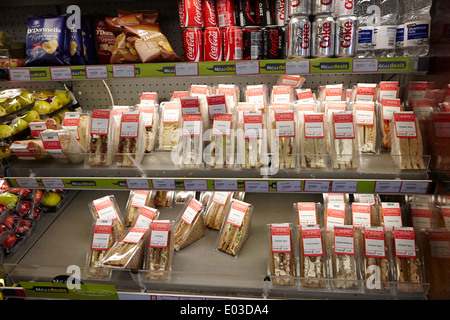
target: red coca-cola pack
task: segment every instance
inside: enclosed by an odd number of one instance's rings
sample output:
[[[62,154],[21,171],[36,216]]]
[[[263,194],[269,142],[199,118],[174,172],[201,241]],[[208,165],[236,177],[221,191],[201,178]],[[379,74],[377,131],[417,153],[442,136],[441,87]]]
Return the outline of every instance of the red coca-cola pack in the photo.
[[[222,61],[223,56],[222,47],[222,35],[220,29],[217,27],[213,27],[209,28],[205,28],[204,34],[204,61]]]
[[[197,27],[201,28],[204,27],[204,17],[202,9],[202,0],[178,0],[178,10],[180,22],[180,25],[182,29],[189,27]]]
[[[198,62],[203,61],[203,33],[201,28],[186,28],[183,33],[183,39],[184,57],[186,62]]]

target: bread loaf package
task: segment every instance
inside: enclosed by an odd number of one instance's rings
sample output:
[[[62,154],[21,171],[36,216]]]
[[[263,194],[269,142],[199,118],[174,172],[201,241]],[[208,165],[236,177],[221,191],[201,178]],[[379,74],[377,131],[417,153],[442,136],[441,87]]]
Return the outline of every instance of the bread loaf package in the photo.
[[[126,206],[126,214],[125,223],[126,227],[134,226],[136,220],[141,208],[148,205],[150,197],[150,191],[146,190],[132,190],[129,194],[128,200]]]
[[[371,226],[373,227],[366,227],[362,229],[363,237],[362,236],[364,254],[363,259],[364,283],[366,291],[373,292],[383,292],[390,291],[392,287],[390,282],[393,280],[393,267],[392,269],[393,255],[392,238],[388,232],[387,233],[383,227]]]
[[[174,244],[173,221],[169,220],[159,220],[152,223],[150,229],[149,244],[146,252],[144,270],[149,271],[145,273],[145,280],[167,280],[172,269],[172,264],[174,252]]]
[[[94,200],[89,203],[88,206],[94,219],[109,219],[113,220],[113,227],[117,229],[120,236],[122,236],[125,231],[125,224],[122,217],[121,212],[114,195],[108,195]]]
[[[336,226],[333,228],[326,230],[326,245],[328,250],[328,254],[331,264],[331,268],[328,267],[329,277],[334,279],[333,283],[333,288],[336,290],[354,290],[359,291],[361,287],[360,279],[362,281],[361,272],[361,262],[360,255],[361,251],[360,230],[350,225],[343,226]]]
[[[229,204],[232,199],[233,192],[222,192],[216,191],[218,192],[214,192],[211,198],[206,207],[205,214],[205,220],[204,220],[206,227],[216,230],[220,230]]]
[[[327,253],[325,249],[324,233],[323,228],[316,224],[304,225],[298,226],[299,249],[300,257],[299,259],[300,263],[300,276],[301,280],[300,283],[301,287],[305,288],[324,289],[328,287],[327,280],[325,280],[327,277]]]
[[[175,223],[174,232],[174,249],[177,251],[186,247],[203,237],[205,233],[206,229],[204,222],[204,206],[196,199],[192,198],[184,207],[180,213]]]
[[[295,169],[297,166],[297,143],[298,145],[297,136],[297,113],[292,110],[283,110],[271,108],[273,105],[269,107],[269,121],[270,134],[269,141],[270,151],[272,155],[271,159],[273,168],[278,169]]]
[[[88,278],[96,278],[107,279],[111,277],[111,270],[102,267],[101,262],[116,242],[120,239],[120,235],[112,219],[96,219],[93,228],[90,246],[87,257]]]
[[[235,163],[236,143],[235,130],[236,120],[235,115],[230,113],[224,114],[219,114],[215,113],[213,117],[212,124],[212,129],[208,131],[210,134],[210,139],[211,143],[205,148],[204,160],[207,165],[212,168],[229,168],[233,167]]]
[[[88,156],[86,162],[87,166],[103,167],[111,165],[114,154],[114,143],[113,124],[112,111],[109,109],[97,109],[92,111],[90,124],[89,127],[89,135]]]
[[[298,248],[296,244],[296,230],[292,224],[286,223],[280,223],[278,224],[274,223],[266,226],[266,231],[268,235],[269,244],[268,257],[268,274],[271,276],[272,286],[292,286],[296,285],[296,278],[298,275]]]
[[[232,257],[237,258],[249,235],[251,218],[253,210],[253,205],[239,200],[233,199],[230,203],[227,212],[226,217],[222,225],[216,248],[217,252],[224,253]]]
[[[319,225],[323,226],[323,207],[320,203],[310,202],[296,202],[293,204],[294,212],[296,216],[297,225],[301,226],[302,225]]]
[[[203,123],[201,114],[186,114],[182,116],[182,128],[181,139],[179,165],[182,168],[201,168],[203,163]]]
[[[158,136],[158,150],[172,151],[178,144],[180,139],[181,125],[181,103],[178,101],[171,102],[161,102],[161,111],[159,131]]]
[[[174,191],[159,191],[155,190],[151,192],[149,204],[148,205],[155,208],[160,207],[165,207],[170,208],[173,206],[175,193]]]
[[[372,101],[357,101],[352,103],[350,108],[353,110],[354,115],[356,132],[358,137],[358,143],[359,151],[362,153],[376,154],[379,153],[378,132],[379,128],[377,122],[377,104]]]
[[[395,273],[395,279],[397,283],[397,290],[400,292],[406,292],[410,293],[415,292],[421,292],[425,289],[421,285],[425,283],[424,272],[424,264],[421,238],[412,227],[395,227],[392,232],[393,232],[395,251],[394,263]]]
[[[332,164],[334,169],[345,170],[355,170],[359,168],[359,163],[358,138],[355,131],[353,114],[349,111],[343,112],[333,112],[331,117],[330,132]]]
[[[298,126],[300,163],[301,169],[325,169],[329,168],[329,158],[328,154],[329,146],[329,138],[326,118],[324,113],[308,112],[299,112]]]
[[[44,147],[49,154],[54,158],[63,163],[79,163],[83,161],[86,150],[71,134],[68,130],[64,129],[58,130],[50,130],[48,129],[40,133]]]
[[[157,133],[159,122],[159,104],[143,104],[143,98],[141,98],[141,102],[138,107],[139,112],[142,114],[145,131],[146,140],[145,143],[145,153],[150,153],[154,151],[156,145],[157,139]],[[144,95],[147,93],[143,93],[143,97]]]
[[[138,111],[123,111],[120,122],[120,129],[117,143],[116,144],[116,165],[120,167],[135,167],[141,164],[145,152],[146,138],[146,133],[143,121],[143,115]]]
[[[117,269],[127,269],[138,270],[143,268],[144,256],[145,249],[148,244],[148,238],[149,228],[132,227],[118,242],[117,241],[102,261],[102,266]]]
[[[392,145],[391,152],[394,162],[399,170],[426,170],[426,164],[424,163],[422,135],[417,119],[412,111],[407,111],[403,112],[394,112],[393,117],[393,121],[390,122],[390,130]]]

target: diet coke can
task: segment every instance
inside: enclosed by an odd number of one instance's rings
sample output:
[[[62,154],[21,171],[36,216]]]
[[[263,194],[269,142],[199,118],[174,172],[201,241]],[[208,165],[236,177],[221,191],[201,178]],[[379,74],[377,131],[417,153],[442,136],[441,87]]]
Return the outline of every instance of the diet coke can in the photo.
[[[215,6],[215,1],[213,0],[202,0],[203,15],[204,25],[205,28],[217,27],[216,11]]]
[[[337,17],[348,15],[353,15],[355,14],[354,9],[354,2],[356,2],[356,0],[335,0],[335,4],[334,15]]]
[[[287,32],[287,58],[308,58],[311,54],[311,24],[307,15],[301,16],[292,16],[288,24],[286,34]]]
[[[234,0],[215,0],[217,18],[218,26],[222,28],[223,27],[236,26],[236,9],[235,5]]]
[[[339,57],[350,57],[355,55],[355,50],[357,42],[358,30],[358,19],[355,15],[353,16],[344,16],[336,18],[336,26],[335,24],[336,32],[336,38],[335,55]]]
[[[196,62],[203,61],[203,33],[201,28],[186,28],[183,32],[183,37],[182,35],[183,40],[184,56],[186,62]]]
[[[310,15],[311,13],[311,7],[310,0],[286,0],[288,10],[287,10],[289,19],[290,17],[297,15]]]
[[[315,19],[312,24],[312,37],[311,55],[312,57],[321,58],[331,57],[334,55],[335,47],[335,23],[333,17],[328,15],[320,15],[315,17]]]
[[[330,14],[333,13],[334,7],[334,1],[337,1],[335,0],[311,0],[311,7],[312,15]]]
[[[282,26],[273,25],[271,26],[266,26],[263,30],[263,59],[285,59],[285,32]]]
[[[237,0],[238,2],[238,25],[242,27],[251,26],[255,26],[257,25],[256,20],[256,0]]]
[[[204,49],[204,61],[222,61],[223,56],[222,51],[222,37],[220,29],[217,27],[213,27],[211,28],[205,28],[203,35],[204,41],[203,39]]]
[[[286,7],[285,0],[274,0],[276,1],[275,6],[275,24],[279,26],[284,26],[285,24],[285,13],[287,8]],[[290,0],[286,0],[287,3]]]
[[[251,26],[243,28],[243,60],[258,60],[262,59],[263,46],[262,33],[261,27]]]
[[[222,34],[223,52],[223,61],[234,61],[243,59],[243,32],[241,28],[236,26],[232,26],[221,29]]]
[[[203,27],[204,24],[202,8],[202,0],[178,0],[178,9],[180,21],[180,25],[182,29],[189,27]]]

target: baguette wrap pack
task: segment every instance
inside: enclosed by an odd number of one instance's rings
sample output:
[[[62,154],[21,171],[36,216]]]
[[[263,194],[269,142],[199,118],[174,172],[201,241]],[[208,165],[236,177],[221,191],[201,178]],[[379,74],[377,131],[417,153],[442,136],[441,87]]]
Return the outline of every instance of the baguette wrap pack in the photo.
[[[44,147],[49,154],[54,158],[63,163],[79,163],[83,161],[84,157],[85,149],[72,135],[69,130],[64,129],[56,130],[48,130],[48,129],[40,133]]]
[[[92,111],[91,119],[89,129],[89,138],[88,155],[86,163],[87,166],[106,167],[111,165],[114,154],[114,142],[113,125],[112,110],[108,109],[98,109]]]
[[[204,206],[200,202],[193,198],[184,207],[176,221],[174,229],[174,249],[177,251],[186,247],[203,237],[205,233],[206,229],[204,222],[204,215],[203,217]]]
[[[330,136],[331,138],[331,151],[333,167],[334,169],[345,170],[357,170],[359,167],[359,162],[358,139],[355,130],[353,114],[349,111],[342,112],[333,112],[331,116]]]
[[[211,198],[206,207],[205,216],[205,226],[212,229],[216,230],[220,230],[226,213],[226,211],[230,202],[233,197],[233,192],[214,192]]]
[[[105,278],[107,279],[111,277],[111,270],[102,267],[101,262],[108,253],[109,251],[120,238],[119,232],[113,223],[113,219],[96,219],[93,227],[90,246],[87,257],[88,276],[92,278]]]
[[[303,169],[309,168],[314,169],[329,169],[328,159],[329,141],[328,131],[326,118],[324,113],[306,112],[299,112],[298,130],[299,140],[300,167]]]
[[[148,205],[150,197],[150,191],[146,190],[132,190],[130,192],[126,207],[126,213],[127,211],[125,222],[126,227],[134,226],[134,224],[139,214],[141,208]]]
[[[116,160],[116,165],[122,167],[133,167],[139,165],[142,161],[145,152],[146,138],[146,134],[143,119],[143,115],[138,111],[124,111],[122,114],[120,124],[120,132],[118,140]]]
[[[147,248],[144,269],[146,270],[145,277],[146,280],[167,280],[172,269],[172,264],[174,252],[174,244],[173,221],[167,220],[159,220],[153,222],[150,229],[149,244]]]
[[[233,199],[228,208],[226,218],[223,223],[221,228],[220,233],[216,247],[216,250],[221,253],[237,258],[249,235],[251,218],[253,210],[253,205],[239,200]]]
[[[296,232],[292,224],[286,223],[279,224],[271,224],[266,226],[266,231],[268,235],[269,242],[268,267],[269,274],[272,278],[272,284],[275,286],[292,286],[296,285],[296,280],[295,278],[298,274],[298,267],[297,263],[298,259],[298,249],[296,245]]]
[[[323,289],[327,288],[327,283],[325,279],[327,278],[327,262],[324,238],[324,233],[323,228],[316,224],[312,224],[310,225],[304,225],[298,226],[299,250],[300,258],[299,256],[300,267],[301,286],[307,288]]]
[[[118,205],[114,195],[108,195],[94,200],[89,203],[88,206],[92,214],[94,219],[109,219],[113,220],[113,227],[117,229],[120,236],[122,236],[125,231],[125,225]]]
[[[161,111],[159,131],[158,146],[159,150],[171,151],[176,147],[180,140],[181,132],[181,105],[180,101],[173,101],[169,102],[161,102]]]

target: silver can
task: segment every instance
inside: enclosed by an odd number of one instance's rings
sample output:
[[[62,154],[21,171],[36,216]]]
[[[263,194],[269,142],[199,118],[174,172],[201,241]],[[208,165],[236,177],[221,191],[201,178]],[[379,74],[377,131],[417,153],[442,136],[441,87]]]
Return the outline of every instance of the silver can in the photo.
[[[279,26],[284,26],[285,24],[285,19],[287,10],[285,1],[286,2],[290,0],[276,0],[275,5],[275,24]]]
[[[312,15],[330,14],[333,13],[334,9],[334,2],[337,0],[311,0],[311,5]]]
[[[317,15],[312,24],[312,46],[311,56],[318,58],[322,58],[333,57],[335,50],[335,23],[333,17],[329,15]]]
[[[301,15],[310,15],[311,13],[311,5],[310,0],[285,0],[287,9],[287,14],[290,19],[292,16]]]
[[[358,17],[355,15],[351,16],[344,16],[336,18],[336,44],[335,55],[338,57],[351,57],[355,55],[358,36]]]
[[[334,0],[335,2],[334,16],[339,17],[348,15],[352,15],[356,14],[354,9],[356,0]]]
[[[305,58],[310,57],[311,49],[311,24],[307,15],[303,15],[301,16],[292,16],[288,23],[286,31],[287,39],[287,43],[286,47],[287,53],[287,58]]]

